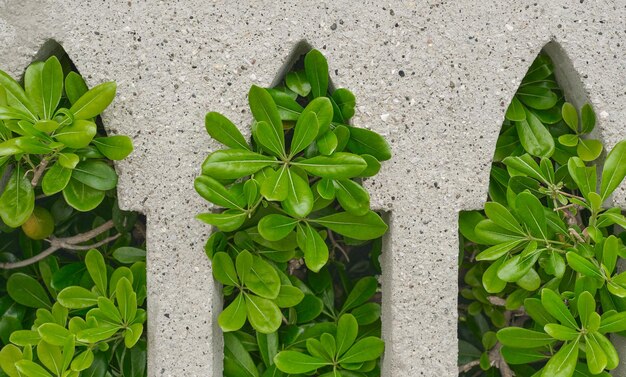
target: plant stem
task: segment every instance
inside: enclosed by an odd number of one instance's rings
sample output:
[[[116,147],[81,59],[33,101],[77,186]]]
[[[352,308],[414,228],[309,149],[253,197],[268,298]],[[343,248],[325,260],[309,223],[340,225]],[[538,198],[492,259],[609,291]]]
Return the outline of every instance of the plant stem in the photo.
[[[81,234],[75,236],[64,238],[51,238],[47,241],[50,243],[50,247],[42,252],[32,257],[25,260],[11,263],[0,263],[0,269],[14,269],[28,266],[44,259],[59,249],[80,250],[89,250],[89,249],[101,246],[119,237],[119,234],[106,238],[106,239],[91,245],[79,245],[80,243],[84,243],[113,228],[114,224],[111,219],[100,226]]]

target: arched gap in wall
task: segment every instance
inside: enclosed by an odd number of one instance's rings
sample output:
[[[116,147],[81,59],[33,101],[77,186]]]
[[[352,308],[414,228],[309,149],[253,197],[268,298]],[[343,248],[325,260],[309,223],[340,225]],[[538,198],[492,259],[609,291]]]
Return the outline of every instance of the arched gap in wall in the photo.
[[[278,330],[281,341],[288,338],[313,335],[317,339],[323,332],[334,332],[329,330],[307,335],[306,328],[314,323],[320,329],[327,323],[336,323],[346,297],[356,281],[364,277],[374,277],[374,289],[364,302],[346,311],[351,312],[358,308],[360,315],[367,314],[368,318],[363,320],[360,336],[372,335],[381,337],[387,342],[391,341],[391,322],[389,305],[385,300],[391,297],[389,279],[391,264],[391,238],[390,234],[393,229],[391,212],[379,211],[378,213],[389,226],[389,231],[381,238],[368,242],[336,240],[331,235],[326,240],[331,253],[337,255],[337,261],[329,264],[327,270],[322,270],[330,277],[329,285],[322,289],[317,286],[326,278],[323,274],[313,274],[303,266],[301,257],[289,260],[293,267],[293,278],[306,287],[307,293],[303,302],[295,307],[285,310],[284,322],[287,326]],[[287,130],[293,128],[296,118],[291,118],[290,111],[299,106],[298,114],[308,101],[304,98],[294,96],[286,99],[285,94],[296,94],[285,87],[285,79],[288,73],[295,71],[303,71],[305,55],[314,48],[307,41],[303,40],[296,44],[269,88]],[[238,376],[236,354],[235,349],[242,348],[235,344],[235,336],[244,346],[246,342],[258,342],[257,347],[273,347],[265,343],[269,338],[255,339],[247,325],[242,331],[224,334],[213,341],[214,353],[219,360],[214,360],[215,374],[230,377]],[[233,302],[233,296],[224,300],[222,285],[216,282],[216,288],[220,293],[216,301],[213,321],[217,334],[223,334],[217,320],[220,313]],[[250,365],[261,365],[258,374],[266,373],[271,366],[263,365],[268,357],[254,347],[248,347],[247,356],[242,357]],[[385,376],[388,372],[383,357],[380,365],[372,366],[377,373],[368,375]],[[306,351],[304,339],[300,339],[296,344],[286,343],[285,349]],[[298,316],[304,317],[311,308],[315,308],[319,303],[319,310],[311,320],[299,321]],[[329,92],[334,92],[336,88],[329,77]],[[288,131],[286,135],[286,145],[290,144],[291,135]],[[220,213],[222,209],[216,209],[214,213]]]
[[[113,161],[123,159],[133,148],[124,136],[108,137],[97,107],[105,108],[108,100],[100,97],[89,103],[91,108],[69,110],[88,90],[71,58],[59,43],[52,39],[45,42],[32,60],[40,66],[25,71],[19,81],[21,85],[30,80],[25,93],[28,102],[35,103],[32,118],[18,121],[4,117],[0,122],[0,141],[19,139],[20,159],[0,159],[0,172],[25,170],[23,183],[32,188],[35,205],[33,215],[21,226],[10,227],[0,220],[0,263],[2,291],[9,293],[0,299],[0,345],[7,346],[12,341],[21,346],[25,345],[9,335],[16,330],[41,329],[50,321],[58,327],[68,328],[72,341],[64,345],[45,343],[50,338],[44,338],[32,352],[40,356],[32,359],[53,373],[72,373],[69,368],[81,368],[88,374],[122,373],[143,376],[147,368],[146,277],[146,217],[140,213],[124,211],[119,208],[116,189],[117,179]],[[22,374],[36,373],[32,362],[24,361]],[[17,97],[11,93],[4,105],[10,108],[18,105]],[[63,367],[51,363],[57,353],[68,361]],[[108,333],[93,337],[94,331],[103,330],[98,324],[110,327]],[[53,55],[61,65],[43,65]],[[77,303],[77,290],[90,302]],[[25,298],[22,289],[36,296],[34,301]],[[8,192],[10,185],[1,184],[0,192]],[[45,111],[46,104],[56,103],[58,98],[58,105]],[[113,100],[114,91],[109,87],[108,92]],[[1,211],[7,210],[3,201]]]
[[[533,321],[538,324],[533,328],[541,335],[544,324],[555,322],[550,315],[542,320],[540,313],[547,314],[540,294],[545,287],[564,295],[558,298],[577,317],[577,293],[584,289],[595,291],[593,282],[575,284],[577,274],[566,254],[596,244],[586,231],[591,212],[580,205],[583,194],[579,184],[571,178],[568,166],[571,157],[580,157],[588,167],[602,158],[598,143],[592,139],[597,133],[583,127],[590,124],[589,112],[581,117],[581,109],[588,99],[580,77],[561,45],[552,40],[541,51],[525,75],[506,113],[494,155],[485,210],[461,212],[459,216],[460,237],[458,326],[459,348],[459,376],[466,377],[492,374],[529,376],[546,367],[546,360],[569,343],[553,340],[551,348],[541,346],[529,347],[528,341],[516,341],[505,332],[495,335],[501,328],[528,326]],[[573,103],[574,115],[576,126],[569,126],[562,118],[563,103]],[[575,367],[582,374],[588,373],[584,359],[579,357],[562,368]],[[611,292],[605,291],[597,306],[605,305]],[[597,176],[589,170],[588,181],[591,186],[596,184]]]

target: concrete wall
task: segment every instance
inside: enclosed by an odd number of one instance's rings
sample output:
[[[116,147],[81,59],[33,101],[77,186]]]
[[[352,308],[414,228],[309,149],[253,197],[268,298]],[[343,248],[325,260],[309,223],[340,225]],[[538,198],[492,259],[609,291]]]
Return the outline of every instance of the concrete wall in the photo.
[[[353,123],[385,134],[392,143],[395,158],[384,165],[381,176],[367,182],[376,208],[390,212],[392,227],[385,265],[384,331],[387,342],[384,377],[456,376],[457,218],[459,210],[482,209],[486,197],[491,159],[506,107],[530,63],[545,44],[554,39],[570,59],[567,76],[579,80],[577,96],[589,98],[599,115],[599,134],[610,147],[626,135],[625,1],[558,0],[406,1],[214,1],[190,0],[170,1],[0,0],[0,67],[18,77],[45,41],[52,38],[62,44],[90,85],[114,78],[119,84],[118,97],[104,118],[110,133],[126,133],[134,139],[137,152],[119,165],[121,205],[148,215],[150,376],[221,376],[220,336],[214,321],[220,304],[202,246],[209,229],[193,219],[195,213],[208,209],[191,187],[205,154],[218,147],[204,132],[203,117],[208,110],[221,111],[246,130],[251,118],[245,97],[250,84],[270,85],[298,42],[304,40],[327,55],[334,84],[350,88],[357,95],[358,109]],[[626,191],[616,194],[617,204],[625,204]]]

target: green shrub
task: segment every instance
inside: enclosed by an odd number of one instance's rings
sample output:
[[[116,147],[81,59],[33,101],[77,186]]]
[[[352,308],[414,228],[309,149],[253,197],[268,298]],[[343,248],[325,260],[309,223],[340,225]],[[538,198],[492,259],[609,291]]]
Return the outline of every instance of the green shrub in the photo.
[[[362,178],[374,176],[380,169],[380,162],[391,158],[389,146],[378,133],[347,125],[355,110],[355,96],[346,89],[329,90],[328,63],[319,51],[313,49],[285,78],[285,85],[269,89],[252,86],[248,99],[255,120],[252,126],[252,144],[248,143],[234,124],[221,114],[211,112],[206,115],[206,127],[210,136],[229,148],[211,153],[202,164],[202,175],[195,180],[195,188],[203,198],[221,207],[224,211],[200,214],[199,219],[217,228],[206,243],[206,253],[212,261],[213,277],[224,286],[225,308],[217,320],[225,333],[224,375],[229,377],[306,375],[355,377],[380,375],[379,359],[383,351],[383,342],[380,338],[380,315],[379,282],[372,275],[381,273],[378,261],[382,246],[381,237],[388,227],[378,214],[370,210],[368,193],[359,183]]]
[[[81,76],[71,70],[71,64],[65,55],[30,65],[24,74],[24,87],[0,70],[0,250],[0,343],[4,345],[0,353],[0,376],[64,376],[117,376],[138,377],[146,375],[146,338],[143,325],[146,319],[145,228],[136,214],[122,211],[118,208],[115,190],[117,177],[111,161],[124,159],[132,150],[131,140],[125,136],[106,137],[98,116],[113,100],[116,90],[115,82],[103,83],[89,90]]]
[[[554,67],[548,56],[540,55],[531,66],[507,111],[496,149],[489,188],[489,200],[483,211],[463,212],[460,216],[461,237],[459,319],[459,363],[461,376],[530,376],[557,377],[605,375],[619,364],[619,358],[611,339],[626,331],[626,273],[617,272],[618,261],[626,257],[625,234],[619,227],[626,227],[626,219],[618,208],[606,208],[605,203],[626,175],[626,141],[619,142],[608,154],[602,168],[597,167],[596,161],[603,149],[602,142],[585,137],[595,128],[596,118],[590,104],[579,110],[565,100],[553,73]]]

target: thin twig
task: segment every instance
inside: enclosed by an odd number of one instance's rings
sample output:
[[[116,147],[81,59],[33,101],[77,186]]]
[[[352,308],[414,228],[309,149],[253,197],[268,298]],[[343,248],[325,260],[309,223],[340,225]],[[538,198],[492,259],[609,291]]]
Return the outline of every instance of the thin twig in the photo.
[[[47,159],[43,159],[34,171],[33,180],[32,178],[31,185],[34,187],[36,187],[44,172],[49,162],[49,160]]]
[[[78,244],[86,242],[113,228],[114,224],[111,219],[98,227],[84,233],[75,236],[64,238],[51,238],[47,241],[50,243],[50,247],[42,252],[28,259],[12,263],[0,263],[0,269],[14,269],[28,266],[44,259],[59,249],[88,250],[95,247],[101,246],[120,236],[119,234],[108,238],[95,244],[86,246],[80,246]]]
[[[469,371],[476,366],[480,365],[480,360],[474,360],[461,366],[459,366],[459,373],[464,373]]]
[[[338,243],[334,237],[333,232],[329,230],[328,231],[328,235],[330,240],[334,247],[340,250],[346,259],[346,262],[350,262],[349,255],[348,257],[348,252]]]
[[[94,244],[86,245],[61,244],[60,243],[59,247],[65,249],[69,250],[82,251],[97,248],[115,240],[121,236],[122,235],[118,233],[103,240]]]

